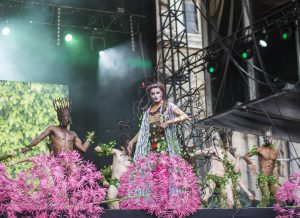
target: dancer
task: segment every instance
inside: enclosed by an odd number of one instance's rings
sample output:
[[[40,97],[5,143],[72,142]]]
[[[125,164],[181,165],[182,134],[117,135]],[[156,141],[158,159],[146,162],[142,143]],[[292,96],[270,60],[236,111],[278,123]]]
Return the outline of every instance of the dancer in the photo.
[[[162,151],[166,152],[170,155],[180,155],[180,147],[177,139],[176,132],[176,123],[180,123],[189,119],[188,115],[182,111],[174,104],[170,102],[165,101],[163,97],[165,90],[164,86],[159,83],[154,83],[156,84],[149,85],[146,90],[152,101],[150,105],[144,113],[142,121],[140,130],[132,140],[128,144],[128,148],[130,156],[133,150],[133,146],[136,144],[134,159],[140,157],[145,156],[151,151]]]
[[[103,178],[103,185],[107,184],[107,180],[109,180],[109,186],[107,194],[108,199],[112,201],[113,202],[108,203],[108,207],[111,209],[119,209],[119,204],[118,200],[116,200],[118,196],[119,181],[121,177],[127,170],[127,169],[131,162],[131,158],[128,154],[127,148],[123,145],[122,144],[121,149],[122,150],[116,149],[111,149],[108,152],[109,155],[113,155],[112,172],[111,178]],[[103,151],[101,147],[102,146],[97,146],[95,149],[96,152],[100,153]]]
[[[145,209],[159,217],[168,216],[178,216],[180,217],[189,215],[199,209],[200,197],[197,185],[197,179],[194,174],[190,165],[180,157],[180,147],[176,135],[176,124],[187,120],[190,118],[174,104],[163,99],[165,89],[163,85],[159,83],[155,83],[146,88],[147,93],[151,100],[151,102],[144,113],[140,129],[136,135],[128,144],[128,150],[131,155],[135,143],[136,145],[134,156],[134,162],[128,167],[128,171],[121,177],[121,186],[119,190],[119,196],[131,198],[121,202],[120,207],[126,209]]]
[[[219,192],[219,200],[221,208],[233,208],[234,206],[233,189],[232,180],[227,178],[228,172],[227,174],[228,167],[235,166],[231,169],[233,173],[238,173],[239,170],[238,165],[238,159],[233,156],[230,152],[229,149],[231,145],[231,138],[232,132],[227,129],[223,129],[218,132],[222,141],[220,148],[215,146],[196,151],[196,152],[190,156],[194,156],[203,155],[210,158],[210,169],[206,176],[206,182],[205,182],[207,186],[204,191],[204,195],[202,199],[202,203],[206,204],[217,188]]]
[[[266,207],[274,200],[274,196],[279,186],[278,178],[277,178],[275,170],[276,170],[276,161],[278,157],[279,151],[275,149],[272,143],[272,131],[271,127],[264,127],[261,132],[264,140],[264,144],[260,147],[254,147],[246,154],[244,156],[245,161],[249,164],[250,170],[252,173],[256,173],[256,167],[254,163],[250,158],[252,156],[257,155],[260,169],[260,171],[257,176],[257,182],[260,189],[262,195],[262,199],[259,205],[261,207]]]
[[[52,102],[57,113],[57,117],[60,125],[52,125],[47,128],[39,135],[34,139],[31,142],[28,146],[22,148],[22,152],[26,153],[26,152],[30,150],[48,136],[50,137],[50,140],[53,146],[53,154],[56,155],[64,151],[74,151],[74,144],[81,152],[86,152],[94,135],[94,132],[91,132],[88,138],[83,145],[82,142],[74,131],[69,131],[68,127],[71,122],[71,118],[70,114],[71,108],[71,102],[68,98],[57,99]]]

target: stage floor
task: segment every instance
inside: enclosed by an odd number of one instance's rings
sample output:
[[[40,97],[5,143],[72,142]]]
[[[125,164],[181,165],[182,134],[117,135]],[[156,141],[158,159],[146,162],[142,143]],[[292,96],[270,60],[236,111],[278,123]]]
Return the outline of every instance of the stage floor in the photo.
[[[199,210],[194,214],[188,217],[190,218],[263,218],[273,218],[275,217],[275,213],[272,208],[242,208],[240,209],[201,209]],[[104,218],[139,218],[143,217],[147,218],[151,218],[156,217],[149,214],[142,210],[110,210],[106,209],[104,213],[101,217]]]

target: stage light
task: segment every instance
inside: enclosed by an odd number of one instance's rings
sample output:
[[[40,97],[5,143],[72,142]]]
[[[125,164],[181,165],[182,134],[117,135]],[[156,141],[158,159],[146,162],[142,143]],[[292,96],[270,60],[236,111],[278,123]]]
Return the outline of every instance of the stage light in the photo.
[[[72,34],[67,34],[65,37],[65,41],[67,42],[71,42],[73,39],[73,38]]]
[[[288,41],[292,36],[292,30],[290,26],[287,25],[281,28],[279,33],[280,35],[280,39],[283,41]]]
[[[4,27],[2,30],[2,35],[4,36],[8,36],[10,33],[10,28],[8,27]]]
[[[238,44],[238,48],[237,46],[239,56],[244,60],[248,60],[248,59],[252,58],[253,54],[253,42],[252,38],[248,38],[241,40]]]
[[[99,50],[99,56],[103,56],[105,53],[105,52],[101,50],[100,52]]]
[[[267,47],[268,45],[268,38],[266,29],[263,29],[262,32],[258,33],[258,37],[257,35],[259,45],[262,47]]]
[[[206,68],[209,73],[212,74],[216,73],[218,70],[218,65],[216,61],[215,60],[211,60],[207,63],[207,67]]]
[[[252,40],[250,41],[249,41],[241,43],[241,46],[240,55],[242,59],[247,60],[251,58],[252,58],[253,54],[253,50],[252,46],[253,42]]]

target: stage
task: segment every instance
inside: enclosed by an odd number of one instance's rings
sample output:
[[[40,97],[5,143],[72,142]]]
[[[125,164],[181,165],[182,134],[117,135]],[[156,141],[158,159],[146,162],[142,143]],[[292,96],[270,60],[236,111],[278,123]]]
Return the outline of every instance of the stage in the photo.
[[[199,210],[194,214],[188,217],[191,218],[244,218],[254,218],[252,217],[258,218],[262,217],[267,218],[273,218],[275,217],[275,213],[272,208],[243,208],[239,209],[201,209]],[[146,213],[145,211],[141,210],[110,210],[106,209],[104,213],[101,217],[104,218],[142,218],[140,217],[151,218],[156,216],[154,216]]]

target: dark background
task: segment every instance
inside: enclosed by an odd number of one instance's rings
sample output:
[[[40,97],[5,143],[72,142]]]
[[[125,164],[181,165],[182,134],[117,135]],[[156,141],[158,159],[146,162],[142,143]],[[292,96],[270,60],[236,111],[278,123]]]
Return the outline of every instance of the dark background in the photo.
[[[268,35],[268,47],[264,48],[258,47],[257,51],[253,44],[253,64],[259,68],[264,69],[265,74],[255,69],[255,75],[257,80],[262,81],[262,83],[256,83],[257,87],[256,92],[259,99],[267,96],[280,90],[286,82],[295,83],[299,80],[297,73],[297,61],[295,37],[293,31],[290,41],[283,42],[280,38],[280,28],[269,30],[267,23],[266,28]],[[250,94],[249,89],[248,78],[229,58],[229,54],[222,53],[217,57],[218,67],[218,71],[212,77],[212,91],[213,113],[217,114],[224,111],[232,109],[238,102],[245,103],[249,101]],[[243,22],[243,1],[226,1],[223,8],[218,8],[211,16],[211,22],[215,27],[209,26],[209,32],[212,45],[220,41],[213,35],[218,35],[223,39],[233,34],[244,27]],[[249,0],[252,21],[250,22],[254,24],[258,22],[264,17],[292,2],[289,0]],[[238,41],[239,35],[237,35],[234,41],[233,37],[223,41],[230,51],[232,56],[242,68],[246,69],[246,62],[242,60],[239,55],[240,46]],[[282,21],[281,16],[277,18],[278,26]],[[217,19],[221,19],[218,26]],[[261,60],[258,59],[260,54]],[[228,64],[226,69],[227,60]],[[231,16],[231,10],[233,11]]]

